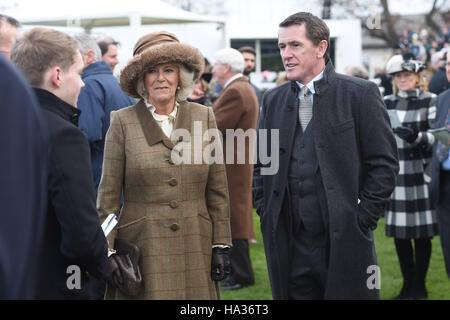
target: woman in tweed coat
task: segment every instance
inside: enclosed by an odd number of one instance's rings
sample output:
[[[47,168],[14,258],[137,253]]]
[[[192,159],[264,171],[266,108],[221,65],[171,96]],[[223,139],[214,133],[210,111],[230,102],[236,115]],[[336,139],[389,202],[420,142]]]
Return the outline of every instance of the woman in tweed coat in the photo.
[[[432,147],[434,142],[434,136],[425,131],[431,128],[435,118],[436,106],[436,95],[424,91],[420,72],[423,68],[422,62],[414,60],[409,54],[393,56],[387,63],[387,72],[393,75],[394,83],[394,94],[384,97],[388,110],[393,110],[398,119],[399,123],[392,122],[398,148],[400,170],[397,180],[396,187],[391,197],[389,208],[386,214],[386,232],[388,237],[394,237],[397,252],[403,277],[403,287],[396,299],[426,298],[427,294],[425,279],[429,264],[431,253],[431,238],[438,233],[436,216],[430,202],[428,185],[430,181],[428,173],[430,168]],[[412,239],[414,239],[414,253],[413,255]]]
[[[204,134],[208,129],[217,129],[212,110],[199,104],[186,102],[186,98],[193,89],[194,81],[199,78],[203,69],[204,58],[197,49],[180,43],[175,35],[167,32],[155,32],[142,37],[135,45],[134,57],[122,71],[119,84],[127,94],[141,100],[135,105],[112,113],[110,127],[106,137],[103,171],[99,189],[97,206],[102,219],[110,213],[118,214],[123,194],[123,208],[117,231],[120,237],[137,245],[141,249],[140,266],[144,284],[140,294],[134,299],[219,299],[217,281],[223,280],[229,271],[228,249],[231,243],[229,212],[229,201],[225,169],[222,161],[195,162],[195,156],[202,156],[206,146],[210,145]],[[115,288],[107,287],[106,299],[131,299]],[[219,143],[215,158],[222,157],[220,139],[216,139]],[[107,238],[111,247],[116,232]]]

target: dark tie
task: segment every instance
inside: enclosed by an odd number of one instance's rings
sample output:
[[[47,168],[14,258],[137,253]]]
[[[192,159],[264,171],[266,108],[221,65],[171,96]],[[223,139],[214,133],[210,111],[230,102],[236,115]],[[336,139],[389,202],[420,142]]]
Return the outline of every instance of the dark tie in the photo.
[[[439,161],[442,162],[443,162],[448,159],[449,153],[449,148],[446,144],[439,142],[438,141],[436,153]],[[450,109],[449,107],[445,122],[445,126],[449,131],[450,129],[450,124],[449,120],[450,116]]]
[[[300,93],[300,99],[299,97],[300,102],[299,109],[299,118],[300,122],[303,132],[304,132],[312,117],[312,103],[310,97],[310,90],[306,87],[308,86],[303,86]]]

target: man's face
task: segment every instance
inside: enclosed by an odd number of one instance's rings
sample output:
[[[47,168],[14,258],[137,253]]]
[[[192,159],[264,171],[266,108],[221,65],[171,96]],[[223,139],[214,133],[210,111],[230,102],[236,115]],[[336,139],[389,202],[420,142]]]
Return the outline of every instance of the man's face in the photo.
[[[227,80],[226,78],[227,70],[228,65],[224,65],[219,62],[215,62],[212,72],[213,78],[217,83],[223,87],[225,84]]]
[[[16,40],[19,36],[19,29],[5,21],[1,21],[0,24],[0,51],[9,61],[10,59],[10,52],[12,47]]]
[[[278,45],[288,80],[298,81],[305,85],[311,81],[315,76],[321,72],[324,66],[323,56],[326,50],[326,41],[321,45],[316,46],[307,38],[304,24],[300,25],[295,25],[279,28],[279,34]]]
[[[84,65],[81,54],[78,50],[74,58],[75,62],[66,71],[62,70],[61,73],[61,82],[60,89],[58,95],[59,98],[72,106],[77,107],[77,103],[80,90],[84,87],[84,83],[81,78],[82,73],[84,68]]]
[[[447,79],[450,83],[450,51],[447,51],[446,68],[446,73]]]
[[[116,45],[112,44],[110,44],[106,53],[102,56],[102,60],[106,62],[110,67],[113,73],[115,66],[119,63],[118,56],[118,50]]]
[[[242,73],[247,76],[254,70],[255,66],[255,55],[251,54],[253,53],[243,52],[242,54],[244,58],[245,64],[244,72]]]

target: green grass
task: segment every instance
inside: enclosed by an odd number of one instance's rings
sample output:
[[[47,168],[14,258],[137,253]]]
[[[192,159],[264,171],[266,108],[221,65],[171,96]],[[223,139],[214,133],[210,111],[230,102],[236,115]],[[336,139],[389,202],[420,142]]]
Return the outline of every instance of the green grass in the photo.
[[[375,231],[375,242],[377,254],[381,275],[381,288],[380,292],[382,300],[391,299],[400,292],[402,284],[402,278],[393,238],[386,237],[385,232],[385,223],[383,217],[379,222],[378,227]],[[254,219],[255,231],[258,244],[254,245],[250,245],[250,252],[253,268],[255,275],[255,285],[236,290],[220,292],[223,300],[268,300],[272,299],[271,291],[268,277],[267,268],[259,221],[259,217],[254,213]],[[429,295],[428,300],[450,300],[450,281],[446,274],[442,251],[439,237],[437,236],[432,239],[432,254],[426,282]]]

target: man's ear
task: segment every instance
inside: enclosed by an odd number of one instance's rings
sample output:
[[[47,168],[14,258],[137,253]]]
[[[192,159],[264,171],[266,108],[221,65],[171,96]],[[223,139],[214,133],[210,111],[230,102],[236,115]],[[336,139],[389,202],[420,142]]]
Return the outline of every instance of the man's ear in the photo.
[[[323,58],[325,54],[328,47],[328,42],[325,40],[323,40],[319,43],[318,48],[318,54],[317,58],[319,59]]]
[[[58,66],[54,67],[49,70],[49,75],[52,86],[56,88],[60,88],[62,80],[62,71],[60,67]]]
[[[95,54],[93,50],[89,50],[87,53],[87,65],[85,65],[85,67],[90,64],[96,62],[95,58]]]

